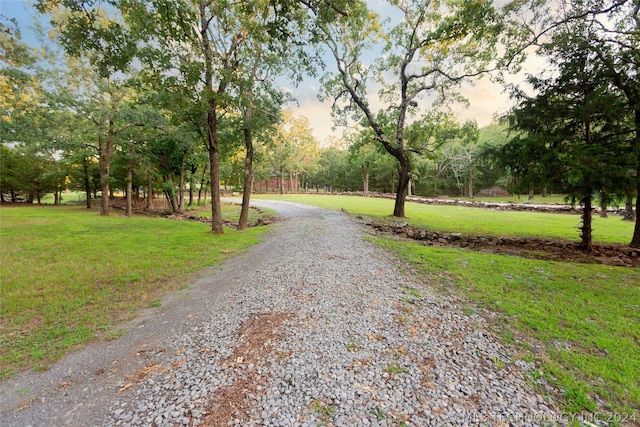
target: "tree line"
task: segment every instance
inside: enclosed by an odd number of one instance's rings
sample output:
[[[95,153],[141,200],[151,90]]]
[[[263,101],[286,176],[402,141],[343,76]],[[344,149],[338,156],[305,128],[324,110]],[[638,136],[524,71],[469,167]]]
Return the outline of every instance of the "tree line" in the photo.
[[[477,189],[499,184],[513,191],[554,190],[566,193],[583,206],[582,242],[587,251],[591,246],[591,207],[596,196],[603,205],[625,201],[629,213],[640,189],[640,84],[638,74],[640,35],[639,5],[632,0],[583,0],[575,2],[512,1],[499,8],[492,1],[442,2],[423,0],[389,0],[382,9],[373,10],[366,1],[262,0],[258,1],[204,0],[111,0],[104,2],[39,0],[34,6],[51,21],[54,46],[36,48],[23,43],[15,21],[0,20],[3,66],[0,75],[2,88],[0,134],[2,153],[2,197],[23,192],[30,201],[46,192],[57,194],[72,184],[85,190],[88,204],[94,194],[108,195],[116,188],[125,190],[129,215],[132,197],[161,190],[176,212],[202,198],[205,191],[212,200],[212,232],[221,234],[220,184],[232,184],[243,192],[243,206],[239,228],[244,228],[252,186],[256,180],[286,175],[304,189],[382,190],[397,193],[393,215],[403,217],[406,195],[457,191],[472,196]],[[304,120],[283,110],[289,96],[275,83],[279,77],[294,83],[322,71],[322,99],[332,101],[335,123],[350,128],[339,147],[319,148]],[[516,105],[497,125],[479,131],[473,122],[459,124],[447,109],[454,102],[465,102],[460,87],[482,76],[489,76],[509,88]],[[526,85],[508,85],[509,77],[520,70],[530,51],[546,60],[547,71],[528,76]],[[640,246],[640,225],[637,221],[631,246]],[[109,215],[109,197],[102,197],[101,214]]]

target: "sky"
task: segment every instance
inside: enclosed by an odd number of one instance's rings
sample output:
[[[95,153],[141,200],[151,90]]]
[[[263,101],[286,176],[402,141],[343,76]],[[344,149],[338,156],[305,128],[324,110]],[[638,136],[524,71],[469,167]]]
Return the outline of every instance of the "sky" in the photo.
[[[297,102],[286,106],[297,116],[304,116],[308,119],[316,138],[321,145],[326,146],[332,144],[335,140],[339,141],[345,129],[341,128],[335,128],[331,116],[331,101],[319,102],[318,97],[320,85],[318,79],[308,78],[296,87],[289,87]],[[475,120],[479,127],[490,125],[496,113],[500,114],[505,112],[512,106],[512,102],[502,86],[491,82],[488,77],[484,77],[471,84],[465,84],[461,90],[461,94],[469,100],[469,106],[455,105],[451,106],[451,110],[457,115],[459,121]],[[36,14],[29,0],[0,0],[0,14],[17,20],[24,41],[32,45],[37,45],[37,40],[33,31],[33,18]],[[370,6],[377,8],[384,17],[385,9],[379,9],[382,2],[378,0],[369,0]],[[332,58],[327,58],[327,71],[335,71],[335,63],[330,62]],[[535,60],[529,69],[537,68]],[[288,86],[285,81],[282,86]]]

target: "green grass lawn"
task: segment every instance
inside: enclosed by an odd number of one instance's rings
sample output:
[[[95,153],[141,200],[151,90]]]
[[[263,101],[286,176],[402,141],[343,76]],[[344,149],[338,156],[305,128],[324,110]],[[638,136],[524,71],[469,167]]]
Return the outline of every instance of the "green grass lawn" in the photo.
[[[427,228],[431,230],[449,232],[459,232],[465,234],[500,236],[522,236],[548,238],[558,238],[579,241],[580,216],[569,214],[554,214],[530,212],[509,212],[478,208],[432,205],[407,202],[405,208],[407,218],[401,220],[416,226]],[[373,217],[379,220],[399,221],[391,216],[395,200],[350,196],[302,194],[303,195],[257,195],[253,197],[293,201],[337,210],[344,209],[350,213]],[[627,244],[632,240],[634,222],[624,221],[615,215],[608,218],[593,217],[593,242]]]
[[[226,229],[224,235],[213,236],[208,224],[148,217],[127,218],[114,211],[109,217],[100,217],[95,210],[88,210],[82,206],[72,207],[53,206],[43,207],[0,207],[0,282],[2,298],[0,304],[0,380],[26,369],[44,369],[71,349],[96,338],[115,338],[118,332],[112,329],[118,321],[131,317],[139,308],[157,305],[162,295],[187,285],[191,275],[243,250],[258,241],[265,228],[255,228],[242,232]],[[235,215],[239,207],[227,206],[224,214]]]

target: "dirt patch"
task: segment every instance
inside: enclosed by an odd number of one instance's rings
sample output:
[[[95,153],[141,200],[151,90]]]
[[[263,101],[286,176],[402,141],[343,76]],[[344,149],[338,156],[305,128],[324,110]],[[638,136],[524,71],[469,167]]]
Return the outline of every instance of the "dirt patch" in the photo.
[[[278,329],[285,321],[294,318],[294,313],[259,313],[251,316],[241,327],[240,336],[241,340],[224,364],[235,369],[236,379],[232,384],[219,388],[208,406],[208,414],[204,425],[212,427],[226,426],[231,419],[243,419],[249,408],[249,400],[248,395],[258,393],[258,386],[263,386],[268,378],[260,376],[258,366],[263,365],[271,358],[264,356],[275,353],[274,342],[279,335]]]
[[[547,239],[516,237],[503,237],[468,235],[460,233],[446,233],[433,231],[413,226],[403,222],[386,223],[375,221],[366,221],[365,224],[379,233],[417,241],[430,246],[464,248],[493,253],[515,255],[527,258],[567,261],[585,263],[596,263],[613,266],[640,267],[640,249],[622,245],[606,244],[594,244],[592,252],[586,252],[580,248],[579,243],[558,239]]]

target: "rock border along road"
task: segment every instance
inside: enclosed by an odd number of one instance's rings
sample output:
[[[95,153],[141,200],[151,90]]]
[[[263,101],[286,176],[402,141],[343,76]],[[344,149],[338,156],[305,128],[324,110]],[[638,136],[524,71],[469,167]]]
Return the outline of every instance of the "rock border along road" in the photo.
[[[4,426],[50,425],[158,426],[181,425],[295,426],[444,425],[540,425],[558,418],[552,403],[529,388],[526,377],[531,366],[512,357],[492,333],[483,318],[474,314],[464,314],[456,298],[437,295],[399,270],[391,256],[364,239],[364,231],[346,214],[285,202],[257,201],[258,205],[276,210],[282,219],[261,243],[217,268],[205,272],[190,287],[165,299],[161,307],[147,310],[126,326],[127,334],[114,341],[96,344],[65,358],[44,373],[24,373],[0,385],[0,424]]]

